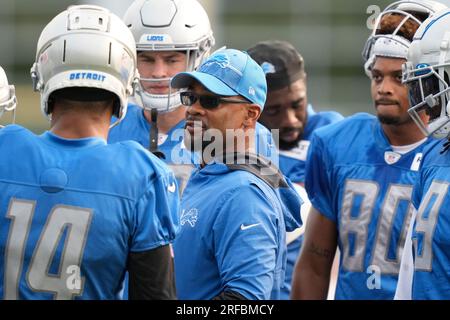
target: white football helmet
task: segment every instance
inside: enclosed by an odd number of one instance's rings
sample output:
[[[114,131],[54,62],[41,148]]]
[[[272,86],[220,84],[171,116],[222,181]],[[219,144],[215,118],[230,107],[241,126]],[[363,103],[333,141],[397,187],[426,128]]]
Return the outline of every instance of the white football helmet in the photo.
[[[133,34],[137,45],[137,51],[181,51],[186,52],[187,71],[193,71],[208,57],[215,42],[207,13],[198,1],[194,0],[135,0],[124,15],[124,21]],[[179,107],[181,103],[178,92],[169,91],[169,94],[153,94],[145,91],[142,85],[137,88],[134,100],[145,109],[156,109],[160,112],[169,112]],[[172,78],[162,79],[141,78],[141,81],[154,82],[167,82],[168,86]]]
[[[450,132],[450,83],[449,79],[450,71],[450,10],[447,9],[436,14],[424,22],[416,33],[408,54],[408,60],[403,67],[403,81],[408,87],[411,107],[408,112],[426,136],[432,135],[436,138],[444,138],[449,136]]]
[[[0,118],[5,111],[13,111],[13,122],[14,124],[16,106],[17,104],[17,100],[15,94],[15,88],[13,85],[9,85],[7,77],[2,67],[0,65]]]
[[[416,1],[402,1],[394,2],[383,10],[376,20],[371,36],[367,40],[362,54],[365,62],[364,66],[366,73],[370,78],[370,70],[377,56],[406,59],[409,47],[411,42],[402,34],[401,30],[407,21],[413,21],[419,25],[434,13],[448,8],[443,4],[435,1],[427,0],[418,0]],[[398,15],[403,18],[396,28],[392,33],[387,34],[381,33],[381,25],[383,18],[392,14]]]
[[[120,104],[113,113],[119,121],[123,119],[127,111],[128,96],[132,94],[139,78],[136,66],[137,64],[134,38],[130,31],[120,18],[102,7],[90,5],[79,5],[70,7],[58,15],[45,27],[40,36],[37,46],[36,61],[31,70],[34,90],[41,92],[41,109],[44,115],[51,118],[48,102],[50,96],[55,90],[74,87],[86,87],[102,89],[113,93],[118,97]]]

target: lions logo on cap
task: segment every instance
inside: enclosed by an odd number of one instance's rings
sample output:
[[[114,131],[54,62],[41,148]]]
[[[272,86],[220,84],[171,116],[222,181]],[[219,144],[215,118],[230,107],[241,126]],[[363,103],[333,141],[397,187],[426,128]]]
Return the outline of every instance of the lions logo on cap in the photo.
[[[218,53],[214,55],[201,66],[200,71],[201,72],[208,69],[209,68],[214,65],[218,65],[220,68],[224,69],[230,66],[230,62],[229,58],[226,54],[222,53]]]

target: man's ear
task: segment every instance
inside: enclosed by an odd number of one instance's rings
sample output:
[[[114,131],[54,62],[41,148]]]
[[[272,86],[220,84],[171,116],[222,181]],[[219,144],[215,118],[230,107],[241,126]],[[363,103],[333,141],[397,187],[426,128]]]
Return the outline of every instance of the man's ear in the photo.
[[[258,105],[254,104],[250,104],[246,106],[246,111],[247,113],[244,122],[244,127],[247,128],[249,127],[254,128],[256,125],[256,123],[259,118],[261,114],[261,109]]]

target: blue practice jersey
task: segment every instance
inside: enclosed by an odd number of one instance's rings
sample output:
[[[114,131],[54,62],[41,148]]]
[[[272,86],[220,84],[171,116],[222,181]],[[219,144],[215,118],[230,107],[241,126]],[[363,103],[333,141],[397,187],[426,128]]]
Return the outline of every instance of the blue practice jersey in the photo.
[[[165,159],[162,160],[174,171],[180,190],[183,190],[194,167],[192,155],[185,147],[183,142],[185,121],[183,120],[169,130],[167,134],[160,134],[158,138],[158,147],[160,151],[164,153]],[[124,120],[110,130],[108,138],[109,143],[131,140],[136,142],[148,150],[150,144],[150,131],[151,125],[146,119],[144,115],[143,109],[133,104],[129,104],[126,116]]]
[[[440,154],[444,144],[439,141],[426,150],[419,178],[414,188],[413,197],[414,206],[418,209],[412,236],[414,264],[414,270],[412,292],[412,299],[421,299],[446,300],[450,299],[450,194],[450,153]]]
[[[417,178],[424,147],[434,140],[429,140],[415,149],[403,155],[393,152],[379,122],[374,116],[367,114],[358,114],[340,122],[315,131],[311,140],[306,171],[306,188],[313,207],[338,225],[338,243],[341,253],[338,281],[336,291],[336,299],[393,299],[398,277],[400,261],[408,227],[413,210],[411,198],[414,183]]]
[[[174,172],[181,190],[183,190],[194,167],[196,159],[185,147],[183,142],[185,121],[183,120],[175,126],[165,135],[160,135],[158,143],[159,149],[166,155],[164,160]],[[150,130],[151,126],[144,116],[144,110],[137,105],[129,104],[125,119],[112,129],[109,134],[108,142],[111,143],[128,140],[136,141],[145,148],[149,148],[150,142]],[[278,163],[278,153],[269,130],[260,124],[257,124],[256,131],[256,146],[258,154],[270,159],[277,165]]]
[[[210,299],[228,290],[239,293],[248,299],[279,299],[279,291],[284,281],[286,251],[285,236],[286,230],[291,231],[301,224],[299,212],[301,201],[292,186],[274,189],[254,174],[241,170],[232,171],[223,163],[212,163],[200,170],[195,171],[189,181],[182,198],[181,231],[174,244],[175,266],[177,293],[179,299]]]
[[[296,183],[304,184],[306,160],[311,136],[314,130],[339,121],[345,118],[342,115],[334,111],[328,112],[314,112],[310,104],[308,107],[308,118],[306,126],[303,133],[302,139],[299,143],[298,146],[288,151],[280,150],[279,163],[281,172],[293,182]],[[286,271],[285,284],[281,292],[281,299],[288,300],[290,296],[292,276],[296,261],[298,257],[303,239],[303,235],[302,235],[288,244],[288,249]]]
[[[167,244],[174,239],[178,228],[178,210],[179,204],[175,178],[166,165],[135,142],[127,142],[108,145],[102,138],[64,139],[48,132],[38,136],[19,126],[12,125],[0,130],[0,210],[0,299],[118,299],[122,287],[129,253],[147,251]]]

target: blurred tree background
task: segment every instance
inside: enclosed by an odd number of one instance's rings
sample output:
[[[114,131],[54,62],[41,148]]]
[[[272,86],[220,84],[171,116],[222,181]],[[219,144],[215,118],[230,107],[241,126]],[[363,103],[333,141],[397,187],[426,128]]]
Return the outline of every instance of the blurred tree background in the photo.
[[[382,9],[392,2],[384,0],[218,0],[200,0],[209,13],[216,39],[216,49],[223,46],[245,50],[261,40],[276,39],[287,40],[294,44],[304,57],[308,76],[309,100],[317,110],[336,110],[347,116],[357,112],[372,112],[372,104],[370,96],[370,83],[363,70],[361,52],[370,32],[368,25],[377,12],[376,8]],[[16,86],[18,101],[17,122],[38,133],[48,129],[48,122],[40,113],[39,94],[32,91],[29,71],[34,61],[37,41],[40,33],[50,19],[70,5],[82,3],[99,4],[122,16],[131,0],[0,0],[0,64],[6,71],[10,82]],[[3,124],[11,119],[6,114],[0,121]],[[440,0],[446,3],[450,5],[450,0]]]

